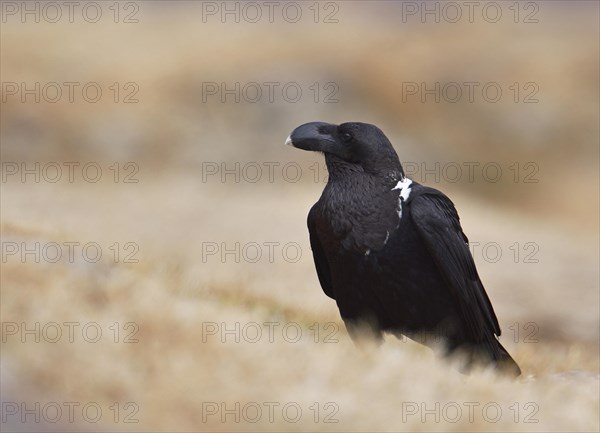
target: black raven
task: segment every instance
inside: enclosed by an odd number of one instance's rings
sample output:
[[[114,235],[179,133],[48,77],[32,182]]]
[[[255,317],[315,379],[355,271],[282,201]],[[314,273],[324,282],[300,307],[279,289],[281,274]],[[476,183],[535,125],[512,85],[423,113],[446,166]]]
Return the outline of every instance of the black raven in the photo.
[[[336,301],[350,336],[355,339],[364,331],[381,341],[382,331],[404,336],[430,346],[441,343],[447,355],[459,353],[467,356],[466,370],[476,364],[491,365],[518,376],[521,370],[497,339],[501,332],[494,310],[479,277],[454,205],[448,197],[438,190],[424,186],[406,177],[396,152],[383,132],[374,125],[362,123],[346,123],[338,125],[312,121],[296,128],[285,142],[296,148],[324,153],[329,175],[327,184],[320,198],[310,211],[308,217],[310,241],[318,278],[325,294]]]

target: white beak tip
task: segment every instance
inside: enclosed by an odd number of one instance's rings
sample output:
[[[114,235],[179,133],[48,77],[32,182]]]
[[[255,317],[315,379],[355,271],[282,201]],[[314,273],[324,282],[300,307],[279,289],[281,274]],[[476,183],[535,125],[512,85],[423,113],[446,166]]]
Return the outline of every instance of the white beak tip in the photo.
[[[292,140],[290,135],[289,137],[288,135],[288,137],[285,142],[286,146],[287,145],[293,146]]]

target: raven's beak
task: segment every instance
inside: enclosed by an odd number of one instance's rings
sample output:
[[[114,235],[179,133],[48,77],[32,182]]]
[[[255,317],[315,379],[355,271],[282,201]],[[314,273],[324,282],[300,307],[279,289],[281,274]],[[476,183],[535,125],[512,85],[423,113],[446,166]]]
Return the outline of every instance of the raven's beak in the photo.
[[[319,151],[324,151],[328,148],[326,147],[337,144],[333,135],[338,126],[322,122],[310,122],[302,125],[294,129],[286,141],[285,144],[304,150]]]

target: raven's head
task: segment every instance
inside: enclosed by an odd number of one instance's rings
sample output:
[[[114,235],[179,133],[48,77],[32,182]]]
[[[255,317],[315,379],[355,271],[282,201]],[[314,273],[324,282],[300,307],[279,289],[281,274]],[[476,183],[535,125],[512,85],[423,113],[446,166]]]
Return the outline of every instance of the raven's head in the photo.
[[[397,155],[389,140],[379,128],[371,124],[352,122],[339,125],[317,122],[311,122],[300,126],[293,130],[286,143],[300,149],[324,152],[328,166],[346,166],[346,168],[355,168],[365,172],[377,173],[386,172],[397,172],[403,177],[403,172]]]

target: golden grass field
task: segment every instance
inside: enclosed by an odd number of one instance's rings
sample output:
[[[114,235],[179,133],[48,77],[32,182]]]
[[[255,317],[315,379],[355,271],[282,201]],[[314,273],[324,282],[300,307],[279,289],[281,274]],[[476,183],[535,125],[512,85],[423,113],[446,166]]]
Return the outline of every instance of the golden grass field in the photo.
[[[305,18],[292,25],[276,15],[273,23],[223,22],[211,15],[203,23],[202,2],[120,2],[120,21],[133,10],[138,23],[115,23],[109,3],[102,3],[103,19],[91,24],[75,14],[74,23],[22,22],[19,15],[3,15],[0,31],[2,97],[0,130],[2,171],[1,198],[2,431],[598,431],[600,382],[598,230],[599,51],[598,2],[536,2],[538,23],[514,23],[508,3],[502,3],[503,19],[497,22],[422,23],[412,16],[402,23],[401,2],[336,2],[338,23],[313,22],[312,2],[300,4]],[[380,348],[354,346],[344,328],[335,303],[322,293],[315,272],[306,229],[306,214],[321,193],[326,175],[321,157],[282,145],[292,128],[311,120],[372,122],[383,128],[416,180],[445,191],[456,204],[479,270],[504,332],[500,340],[521,366],[524,375],[514,381],[484,370],[465,377],[422,345],[389,337]],[[422,102],[401,92],[405,82],[498,82],[505,93],[500,102]],[[299,83],[305,95],[295,104],[281,98],[236,102],[202,94],[204,83]],[[21,100],[6,83],[26,83],[32,89],[35,83],[96,82],[105,92],[97,103],[85,102],[77,92],[74,101]],[[464,174],[454,183],[449,171],[423,177],[422,163],[431,169],[437,163],[446,168],[477,164],[472,181]],[[536,83],[538,103],[514,102],[510,84]],[[502,169],[502,178],[492,183],[479,168],[491,162]],[[81,168],[88,163],[103,170],[98,182],[87,181]],[[325,83],[337,84],[337,102],[323,103]],[[138,102],[125,104],[126,83],[136,84]],[[317,81],[321,85],[318,103],[309,87]],[[110,86],[116,82],[121,90],[116,103]],[[321,22],[331,6],[320,2]],[[72,183],[68,178],[68,163],[74,167]],[[63,176],[50,182],[59,166]]]

